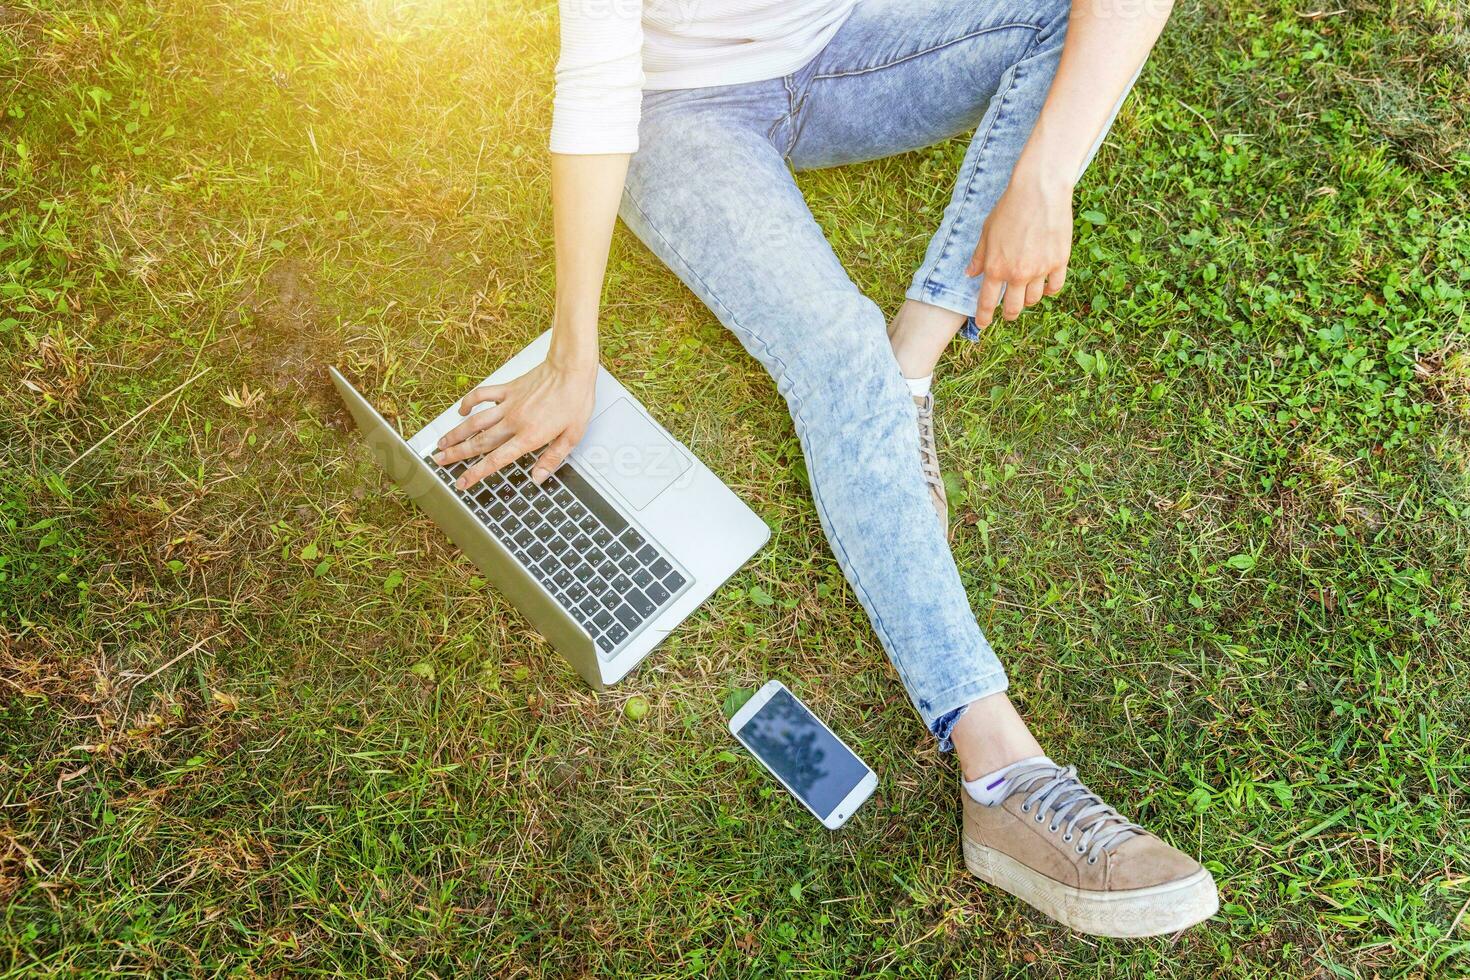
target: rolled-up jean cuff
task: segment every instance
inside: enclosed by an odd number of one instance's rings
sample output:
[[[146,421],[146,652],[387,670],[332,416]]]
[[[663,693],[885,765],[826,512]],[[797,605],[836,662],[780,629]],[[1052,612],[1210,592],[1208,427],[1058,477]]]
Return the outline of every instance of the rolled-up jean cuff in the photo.
[[[932,718],[926,718],[926,723],[938,741],[941,753],[953,750],[951,732],[970,704],[979,699],[1008,690],[1008,679],[1003,670],[992,674],[966,683],[951,689],[931,703],[941,706]]]
[[[965,322],[960,331],[960,335],[971,341],[979,341],[980,333],[974,315],[978,297],[959,293],[947,288],[936,287],[919,280],[914,283],[906,293],[907,299],[948,310],[965,317]]]

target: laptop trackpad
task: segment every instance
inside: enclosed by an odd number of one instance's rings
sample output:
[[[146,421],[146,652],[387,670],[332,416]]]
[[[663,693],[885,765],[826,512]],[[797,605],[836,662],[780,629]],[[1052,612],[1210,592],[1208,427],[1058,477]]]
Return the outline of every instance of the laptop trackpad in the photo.
[[[618,492],[634,510],[641,510],[692,467],[688,457],[626,398],[620,398],[592,420],[583,438],[571,455],[582,468],[593,470]]]

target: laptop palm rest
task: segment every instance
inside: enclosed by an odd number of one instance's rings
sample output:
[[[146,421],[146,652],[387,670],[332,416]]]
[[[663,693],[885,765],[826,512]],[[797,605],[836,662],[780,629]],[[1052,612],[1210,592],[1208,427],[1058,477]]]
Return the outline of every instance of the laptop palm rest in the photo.
[[[571,455],[583,469],[593,471],[635,510],[642,510],[667,488],[690,472],[693,464],[686,454],[626,398],[619,398],[593,419],[582,439]]]

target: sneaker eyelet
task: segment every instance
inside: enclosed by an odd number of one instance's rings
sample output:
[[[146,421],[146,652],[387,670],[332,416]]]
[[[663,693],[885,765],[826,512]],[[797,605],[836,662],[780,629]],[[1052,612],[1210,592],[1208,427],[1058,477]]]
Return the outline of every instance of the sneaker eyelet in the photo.
[[[1075,848],[1076,853],[1081,854],[1085,853],[1085,848],[1079,845],[1079,846]]]
[[[1029,813],[1029,804],[1023,803],[1021,807],[1022,812]]]
[[[1095,857],[1089,857],[1087,863],[1090,865],[1094,865],[1097,863]]]
[[[1073,833],[1069,833],[1064,836],[1064,842],[1071,842],[1073,839]]]
[[[1035,817],[1035,822],[1040,823],[1043,821],[1044,816],[1042,812],[1038,811]]]
[[[1049,832],[1055,833],[1059,829],[1059,825],[1053,825],[1049,827]]]

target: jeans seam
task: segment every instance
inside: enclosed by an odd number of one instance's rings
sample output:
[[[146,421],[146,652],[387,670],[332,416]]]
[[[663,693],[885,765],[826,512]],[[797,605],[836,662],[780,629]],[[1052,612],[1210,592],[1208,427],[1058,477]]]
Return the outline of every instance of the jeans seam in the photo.
[[[969,297],[960,293],[945,285],[936,285],[926,279],[917,290],[910,291],[919,293],[923,301],[928,302],[932,305],[940,305],[933,300],[943,300],[960,305],[961,300],[966,301],[969,308],[973,308],[973,303],[968,303]],[[962,312],[956,309],[951,312]]]
[[[936,44],[922,50],[896,58],[882,64],[847,70],[816,74],[812,81],[855,76],[883,70],[932,53],[948,47],[995,31],[1024,28],[1039,32],[1043,29],[1044,25],[1016,22],[981,28],[963,35]]]
[[[952,685],[939,693],[946,694],[953,692],[968,691],[978,687],[988,687],[987,681],[998,678],[1008,683],[1008,675],[1003,667],[983,676]],[[966,701],[935,711],[936,719],[959,707],[963,707],[970,702]],[[935,703],[946,703],[937,698]]]
[[[787,112],[776,120],[767,131],[767,141],[781,153],[783,160],[789,160],[790,153],[796,143],[799,126],[799,113],[803,99],[799,99],[794,84],[794,74],[782,75],[782,83],[787,97],[788,107]],[[789,135],[785,149],[781,148],[777,136],[783,124],[788,124]]]
[[[1037,28],[1037,33],[1026,51],[1008,71],[1009,77],[1002,92],[998,92],[996,97],[999,101],[995,113],[980,139],[976,152],[975,165],[971,170],[960,198],[966,201],[971,194],[974,182],[981,168],[981,162],[993,132],[1004,113],[1006,100],[1015,88],[1023,64],[1034,52],[1040,41],[1041,29]],[[953,222],[948,229],[935,261],[925,274],[923,285],[927,289],[934,286],[933,277],[936,269],[943,264],[948,253],[958,222]]]
[[[783,378],[790,372],[786,362],[772,352],[768,344],[757,334],[740,323],[734,312],[670,241],[657,228],[631,192],[627,191],[625,195],[629,203],[640,215],[651,232],[657,235],[667,248],[705,289],[709,295],[726,313],[732,323],[754,340],[773,362],[778,365]],[[877,610],[877,606],[870,601],[866,604],[879,639],[891,647],[896,647],[890,633]],[[847,569],[855,569],[836,535],[828,534],[829,542],[838,561]],[[819,518],[825,509],[815,475],[808,471],[808,477]],[[799,396],[793,395],[792,416],[799,433],[803,427],[803,404]],[[913,690],[908,674],[902,665],[901,658],[888,657],[906,689]],[[868,590],[864,587],[855,571],[848,573],[861,600],[868,598]]]

